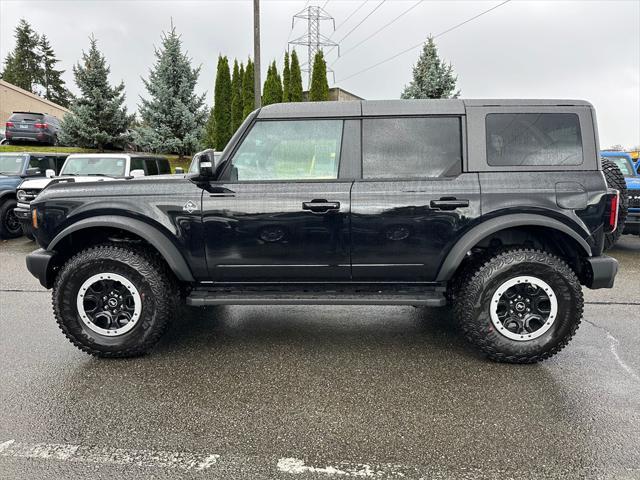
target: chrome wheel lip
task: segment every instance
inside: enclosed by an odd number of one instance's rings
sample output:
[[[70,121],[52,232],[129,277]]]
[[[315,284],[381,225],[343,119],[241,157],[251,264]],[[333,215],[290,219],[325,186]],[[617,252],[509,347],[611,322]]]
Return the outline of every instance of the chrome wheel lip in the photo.
[[[500,334],[512,340],[524,342],[532,340],[541,336],[549,330],[556,321],[558,314],[558,306],[557,297],[551,286],[539,278],[532,276],[519,276],[508,280],[499,286],[492,297],[490,307],[490,315],[493,326]],[[525,283],[530,284],[542,289],[549,299],[550,307],[549,313],[544,320],[544,324],[538,329],[532,332],[526,334],[516,333],[509,331],[500,320],[498,316],[498,307],[501,297],[513,286]]]
[[[81,286],[77,294],[76,304],[78,313],[82,322],[91,330],[101,335],[112,337],[123,335],[133,329],[141,318],[142,304],[141,296],[133,283],[123,276],[119,274],[106,272],[94,275],[87,279]],[[131,319],[127,324],[120,328],[114,329],[105,329],[100,327],[93,322],[89,314],[85,311],[84,304],[84,295],[89,288],[96,283],[105,280],[109,280],[116,281],[123,285],[130,293],[134,301],[134,310],[131,315]]]

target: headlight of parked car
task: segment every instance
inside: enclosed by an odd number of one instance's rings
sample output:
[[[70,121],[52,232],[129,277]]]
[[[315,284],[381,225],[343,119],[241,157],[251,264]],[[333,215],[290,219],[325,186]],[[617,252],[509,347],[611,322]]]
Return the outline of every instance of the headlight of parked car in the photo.
[[[16,194],[18,200],[22,202],[26,202],[27,200],[27,195],[25,191],[23,190],[18,190]]]

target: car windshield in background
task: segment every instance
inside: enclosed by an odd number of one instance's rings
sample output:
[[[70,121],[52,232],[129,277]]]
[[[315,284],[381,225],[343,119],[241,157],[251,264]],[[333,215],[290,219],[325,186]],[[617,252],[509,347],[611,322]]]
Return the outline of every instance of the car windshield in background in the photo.
[[[33,114],[27,113],[18,113],[11,115],[10,122],[33,122],[33,123],[42,121],[44,117],[42,114],[32,113]]]
[[[74,157],[67,160],[61,172],[61,175],[93,175],[116,176],[125,176],[126,159],[117,157]]]
[[[0,174],[11,175],[16,175],[21,174],[24,162],[24,155],[0,155]]]
[[[634,177],[635,173],[630,163],[626,158],[622,157],[605,157],[616,164],[622,173],[626,177]]]

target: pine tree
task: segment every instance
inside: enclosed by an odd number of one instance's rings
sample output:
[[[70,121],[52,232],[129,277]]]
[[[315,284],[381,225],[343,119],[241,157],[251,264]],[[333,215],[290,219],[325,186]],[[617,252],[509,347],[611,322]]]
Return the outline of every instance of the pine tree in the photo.
[[[290,85],[289,102],[301,102],[303,99],[303,92],[302,77],[300,65],[297,54],[294,49],[291,54],[290,77]]]
[[[290,63],[289,54],[287,50],[284,55],[283,80],[283,95],[282,102],[290,102],[290,82],[291,78],[290,69]]]
[[[231,127],[232,133],[236,131],[242,122],[243,118],[242,85],[242,79],[239,66],[237,60],[234,60],[234,64],[231,85],[232,94],[231,101]]]
[[[262,100],[262,105],[268,105],[282,102],[282,94],[283,96],[281,79],[277,71],[275,61],[269,66],[267,73],[267,77],[264,84]]]
[[[246,118],[255,108],[255,103],[254,94],[255,90],[254,83],[254,69],[253,62],[249,59],[246,66],[243,81],[243,118]]]
[[[41,77],[40,66],[40,56],[38,50],[39,38],[37,34],[26,20],[22,19],[16,27],[14,35],[16,44],[14,50],[8,54],[5,60],[5,65],[1,77],[4,80],[12,84],[30,92],[37,93],[36,85]]]
[[[232,93],[231,78],[227,56],[219,56],[214,91],[214,103],[213,110],[215,122],[215,149],[220,151],[224,149],[232,134],[232,122],[231,113]]]
[[[324,59],[323,53],[321,50],[316,53],[313,64],[311,84],[309,92],[309,101],[325,101],[329,100],[329,90],[327,76],[326,63]]]
[[[141,101],[139,110],[143,125],[135,131],[135,139],[142,148],[151,152],[176,153],[181,156],[191,154],[200,147],[201,133],[206,117],[204,106],[204,95],[196,95],[194,91],[198,80],[200,68],[192,68],[190,58],[182,50],[182,42],[173,25],[168,32],[162,34],[161,47],[155,51],[156,60],[149,73],[148,79],[143,79],[149,98],[140,97]]]
[[[215,139],[215,119],[213,106],[210,110],[205,126],[203,130],[203,135],[201,141],[202,145],[206,148],[214,149],[216,144]]]
[[[417,62],[413,69],[413,79],[407,87],[406,85],[401,95],[402,99],[428,99],[457,98],[460,94],[460,90],[456,91],[457,76],[454,74],[452,65],[443,63],[440,58],[433,38],[429,37]]]
[[[98,49],[96,39],[91,35],[89,52],[82,54],[82,62],[73,67],[74,78],[82,95],[71,104],[70,113],[64,116],[59,135],[61,143],[86,148],[102,148],[120,141],[134,117],[128,115],[124,103],[125,99],[123,82],[113,88],[107,80],[111,69],[107,64],[105,58]]]
[[[55,64],[59,62],[45,34],[40,37],[39,46],[41,66],[39,83],[44,87],[44,98],[65,107],[69,107],[72,96],[61,77],[65,70],[55,70]]]

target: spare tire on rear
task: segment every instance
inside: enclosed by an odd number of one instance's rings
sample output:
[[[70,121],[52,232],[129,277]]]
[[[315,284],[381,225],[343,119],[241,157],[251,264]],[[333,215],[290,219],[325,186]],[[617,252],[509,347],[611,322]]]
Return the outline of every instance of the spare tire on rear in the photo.
[[[604,250],[607,250],[613,247],[618,240],[623,231],[628,211],[628,197],[626,183],[624,176],[618,166],[612,161],[602,157],[602,167],[608,187],[618,190],[620,195],[620,199],[618,213],[618,228],[613,232],[605,234]]]

